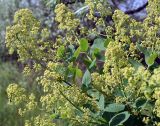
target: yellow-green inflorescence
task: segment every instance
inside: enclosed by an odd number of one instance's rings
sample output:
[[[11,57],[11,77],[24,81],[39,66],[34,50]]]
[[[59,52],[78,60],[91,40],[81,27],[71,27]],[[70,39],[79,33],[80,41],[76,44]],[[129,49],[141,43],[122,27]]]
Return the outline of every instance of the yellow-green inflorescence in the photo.
[[[56,115],[61,115],[61,117],[65,119],[69,119],[73,124],[78,125],[83,125],[87,124],[89,120],[93,120],[88,116],[90,115],[90,111],[84,108],[83,107],[84,104],[86,104],[92,100],[84,93],[75,85],[69,86],[63,82],[64,78],[63,76],[56,71],[56,69],[60,67],[60,62],[59,64],[51,62],[49,62],[48,65],[48,69],[44,72],[44,76],[43,76],[39,78],[39,82],[43,87],[45,93],[46,94],[42,96],[40,100],[43,106],[47,112],[52,113],[53,109],[54,109]],[[81,113],[83,115],[83,119],[81,116],[76,115],[77,112]]]
[[[16,50],[20,57],[19,60],[24,61],[25,61],[28,59],[33,59],[37,62],[35,63],[39,63],[42,61],[46,61],[46,57],[51,57],[50,55],[46,54],[46,52],[50,54],[51,52],[52,54],[51,46],[54,45],[49,43],[51,42],[45,40],[49,35],[49,31],[45,28],[41,29],[40,26],[41,28],[40,22],[33,16],[32,12],[28,9],[21,9],[15,13],[14,20],[14,22],[12,26],[8,26],[6,30],[6,45],[9,49],[9,52],[12,54]],[[53,56],[52,57],[53,59]]]
[[[65,29],[69,31],[72,30],[74,30],[78,26],[80,22],[79,19],[76,19],[74,14],[66,5],[61,3],[62,4],[58,4],[55,9],[56,16],[55,19],[59,24],[59,29],[65,30]]]
[[[148,14],[147,18],[142,22],[137,22],[136,20],[132,19],[119,10],[117,10],[114,12],[113,19],[115,23],[116,32],[114,33],[115,37],[115,39],[123,43],[133,47],[133,42],[134,43],[137,42],[141,44],[144,47],[153,52],[155,51],[156,52],[159,54],[160,48],[160,36],[159,38],[160,31],[159,27],[160,27],[159,23],[160,21],[159,14],[160,10],[158,6],[157,6],[159,2],[155,0],[156,1],[152,0],[154,1],[149,1],[149,4],[147,8]],[[131,43],[132,45],[130,45]],[[134,51],[133,49],[132,51]]]
[[[10,84],[7,89],[7,93],[9,98],[11,102],[13,102],[18,105],[19,104],[20,104],[27,101],[27,99],[26,92],[24,88],[22,88],[16,84]]]
[[[31,116],[33,117],[28,119],[30,120],[26,120],[25,126],[30,126],[30,125],[34,126],[38,125],[43,126],[49,125],[48,126],[53,125],[55,124],[51,121],[55,119],[54,118],[50,119],[50,115],[52,115],[54,110],[54,115],[60,115],[62,119],[67,119],[71,124],[76,125],[90,125],[90,121],[93,123],[97,123],[90,117],[91,113],[92,112],[88,109],[84,107],[85,104],[90,103],[95,107],[94,109],[98,111],[98,108],[96,104],[93,100],[80,90],[80,88],[76,85],[69,86],[63,82],[64,78],[62,74],[61,75],[59,71],[59,67],[63,67],[64,66],[60,63],[49,62],[43,76],[42,76],[36,79],[43,88],[43,90],[44,94],[40,97],[39,101],[37,102],[37,101],[34,94],[28,94],[24,95],[25,89],[15,84],[8,87],[7,91],[9,99],[14,103],[23,103],[23,106],[20,106],[18,111],[21,116],[26,117],[30,112],[30,114],[37,111],[36,110],[43,114],[44,111],[44,115],[40,115],[34,114]],[[40,101],[41,105],[42,106],[37,105],[38,103]],[[16,91],[13,90],[15,89]],[[76,114],[79,113],[78,115]]]

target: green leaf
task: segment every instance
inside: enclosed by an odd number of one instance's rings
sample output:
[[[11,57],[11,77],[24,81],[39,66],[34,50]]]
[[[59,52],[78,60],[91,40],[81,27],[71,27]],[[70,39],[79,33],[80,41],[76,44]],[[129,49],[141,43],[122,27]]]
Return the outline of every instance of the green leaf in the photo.
[[[78,48],[77,49],[74,53],[73,57],[75,57],[77,59],[80,53],[81,49],[80,47]]]
[[[68,67],[67,71],[66,76],[70,78],[70,77],[74,77],[75,75],[76,70],[73,66],[73,63],[70,63],[68,66]]]
[[[149,67],[153,65],[155,61],[156,57],[157,59],[158,54],[155,52],[150,51],[152,50],[148,50],[140,45],[141,44],[137,44],[137,48],[145,55],[145,61],[148,66]]]
[[[83,76],[82,80],[82,84],[83,84],[88,87],[88,86],[91,82],[91,75],[89,71],[87,69]]]
[[[96,58],[95,58],[90,65],[89,68],[90,70],[94,65],[95,67],[96,62]]]
[[[113,103],[111,104],[109,104],[105,109],[106,112],[115,112],[113,113],[123,111],[125,109],[125,105],[121,104]]]
[[[51,6],[55,6],[57,2],[57,0],[48,0],[50,1],[45,1],[47,2],[46,5],[46,6],[51,7]]]
[[[50,118],[55,119],[58,117],[58,114],[54,114],[50,115]]]
[[[76,77],[82,77],[82,73],[81,69],[76,68]]]
[[[147,100],[143,98],[140,98],[136,99],[136,100],[134,104],[135,107],[138,108],[142,108],[144,105],[145,107],[145,105],[147,101]]]
[[[137,61],[130,58],[128,59],[132,66],[136,69],[137,69],[142,66],[144,66],[142,64]]]
[[[80,8],[74,13],[74,14],[78,16],[85,14],[86,14],[86,13],[88,10],[89,6],[84,6]]]
[[[76,52],[75,51],[74,46],[72,44],[67,47],[71,50],[72,53]]]
[[[86,52],[88,50],[89,44],[87,39],[83,38],[81,39],[80,40],[80,47],[82,52]]]
[[[98,39],[95,39],[93,44],[91,48],[94,49],[99,49],[101,51],[106,49],[105,46],[106,45],[108,44],[106,42],[105,44],[105,39],[100,38],[96,38]]]
[[[100,109],[100,110],[104,110],[105,102],[105,100],[103,95],[101,95],[99,100],[98,105]]]
[[[111,118],[111,120],[109,122],[109,126],[116,126],[121,125],[129,119],[130,115],[128,112],[129,111],[124,111],[126,112],[122,112],[118,114],[117,114]]]
[[[146,48],[142,47],[138,42],[137,45],[138,50],[142,52],[145,56],[149,56],[149,52]]]
[[[57,56],[63,57],[61,56],[63,56],[65,51],[65,47],[64,46],[60,46],[57,51]]]
[[[89,95],[95,99],[98,100],[100,98],[100,94],[97,90],[93,89],[88,89],[90,90],[87,90],[88,95]]]
[[[152,53],[148,56],[145,56],[145,60],[147,65],[148,65],[148,67],[152,66],[154,64],[155,60],[157,57],[158,56],[157,53],[154,52]]]
[[[152,117],[153,115],[153,110],[155,106],[150,102],[147,100],[145,104],[143,105],[141,110],[141,114],[144,115]]]

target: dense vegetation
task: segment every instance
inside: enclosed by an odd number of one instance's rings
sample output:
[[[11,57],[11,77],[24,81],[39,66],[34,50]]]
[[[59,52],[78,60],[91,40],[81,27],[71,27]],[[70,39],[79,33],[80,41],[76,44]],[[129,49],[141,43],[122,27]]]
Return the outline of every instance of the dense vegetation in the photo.
[[[46,1],[48,8],[55,10],[49,13],[48,18],[38,19],[31,10],[26,8],[16,11],[13,19],[13,23],[6,28],[6,35],[5,40],[6,46],[10,55],[16,54],[18,58],[18,62],[22,64],[23,76],[18,72],[13,73],[14,75],[10,75],[7,69],[4,70],[7,75],[3,75],[4,77],[16,79],[9,82],[3,82],[7,88],[5,87],[8,97],[8,105],[7,101],[3,104],[7,104],[9,112],[14,109],[15,118],[8,116],[9,124],[2,123],[3,126],[17,125],[34,126],[124,126],[160,126],[160,38],[160,34],[159,30],[160,26],[160,2],[157,0],[150,0],[147,8],[148,16],[142,21],[138,21],[125,14],[119,10],[115,10],[107,1],[87,0],[79,3],[69,4],[64,1],[51,1]],[[18,122],[13,123],[14,119]],[[20,77],[19,80],[16,76]]]

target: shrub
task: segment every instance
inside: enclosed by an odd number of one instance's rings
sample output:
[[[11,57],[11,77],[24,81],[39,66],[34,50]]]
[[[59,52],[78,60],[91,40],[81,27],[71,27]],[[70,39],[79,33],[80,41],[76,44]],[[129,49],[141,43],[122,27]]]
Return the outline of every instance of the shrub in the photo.
[[[159,95],[160,74],[159,61],[159,6],[159,2],[157,0],[149,1],[148,12],[148,17],[142,22],[138,22],[118,10],[115,11],[112,17],[114,21],[110,22],[105,22],[104,17],[112,15],[109,5],[105,2],[96,1],[94,2],[87,0],[86,4],[91,8],[85,20],[92,23],[91,28],[87,23],[87,25],[75,16],[73,11],[63,4],[58,4],[55,8],[56,17],[55,18],[58,24],[58,28],[64,32],[65,34],[57,36],[56,41],[54,42],[48,38],[49,34],[47,28],[40,28],[40,22],[33,16],[31,11],[27,9],[23,9],[16,12],[13,25],[7,28],[6,39],[6,44],[12,54],[15,49],[19,55],[19,60],[24,61],[31,61],[33,62],[25,67],[24,73],[29,74],[36,73],[38,85],[44,90],[36,94],[29,92],[23,87],[21,87],[16,84],[12,84],[8,86],[7,91],[11,103],[20,106],[18,109],[20,115],[26,119],[25,124],[27,126],[31,126],[74,125],[81,126],[85,125],[90,126],[100,126],[107,125],[111,126],[124,125],[128,126],[143,125],[151,126],[154,125],[160,125],[159,119],[160,115],[159,104],[160,106]],[[101,16],[98,18],[94,16],[94,10],[98,10]],[[59,122],[65,122],[65,124],[58,124]]]

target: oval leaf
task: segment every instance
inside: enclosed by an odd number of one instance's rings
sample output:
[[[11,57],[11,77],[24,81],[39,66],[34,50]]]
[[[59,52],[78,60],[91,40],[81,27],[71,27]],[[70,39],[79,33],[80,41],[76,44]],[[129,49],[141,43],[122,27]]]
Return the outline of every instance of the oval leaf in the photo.
[[[81,69],[76,68],[76,77],[82,77],[82,73]]]
[[[91,63],[89,67],[89,69],[90,69],[96,65],[96,57]]]
[[[140,67],[144,66],[139,62],[130,58],[128,60],[131,64],[136,70]]]
[[[121,125],[125,122],[127,121],[130,116],[130,114],[126,111],[121,113],[120,113],[112,117],[110,121],[109,122],[109,126],[116,126]]]
[[[147,102],[147,100],[143,98],[139,98],[137,99],[136,100],[134,106],[138,108],[140,108],[144,106],[145,106],[146,102]]]
[[[125,109],[125,105],[121,104],[113,103],[114,104],[109,104],[105,109],[106,112],[119,112],[124,110]]]
[[[138,43],[136,45],[139,51],[141,51],[145,56],[149,56],[149,52],[150,53],[147,49],[143,47]]]
[[[81,39],[80,40],[80,45],[81,51],[85,52],[86,51],[87,51],[89,46],[88,41],[87,39],[83,38]]]
[[[95,39],[93,44],[91,48],[93,49],[97,49],[101,50],[101,51],[106,49],[105,46],[105,40],[101,38],[96,38],[98,39]]]
[[[100,110],[104,110],[105,100],[103,95],[101,95],[98,103]]]
[[[75,57],[77,59],[80,53],[81,49],[79,48],[77,48],[77,49],[74,53],[73,57]]]
[[[157,57],[158,56],[157,53],[153,52],[155,53],[150,54],[149,56],[145,55],[145,61],[146,63],[149,67],[153,65],[155,61],[155,60]]]
[[[86,85],[88,88],[88,86],[91,82],[91,75],[89,71],[87,69],[83,76],[82,80],[82,84]]]

